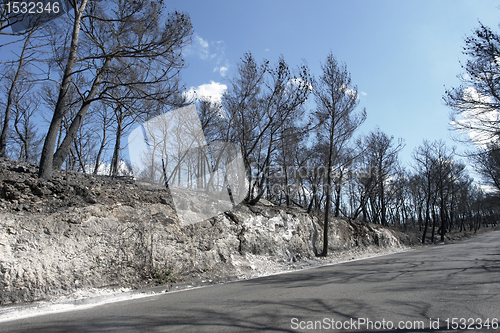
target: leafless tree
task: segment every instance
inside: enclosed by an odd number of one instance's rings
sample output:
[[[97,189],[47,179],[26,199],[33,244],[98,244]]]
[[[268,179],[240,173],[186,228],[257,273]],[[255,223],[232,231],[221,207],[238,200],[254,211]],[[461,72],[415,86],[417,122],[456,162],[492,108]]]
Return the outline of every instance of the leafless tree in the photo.
[[[467,131],[473,138],[474,142],[487,143],[492,140],[496,141],[500,139],[500,118],[499,114],[500,104],[500,36],[489,28],[481,24],[479,28],[475,30],[473,35],[466,38],[464,52],[469,58],[464,66],[465,73],[458,77],[463,83],[458,87],[447,90],[443,98],[445,102],[452,110],[451,118],[455,127],[461,131]]]
[[[258,65],[251,54],[247,52],[238,67],[238,74],[231,82],[231,86],[223,98],[224,109],[227,113],[228,123],[227,141],[238,143],[242,151],[244,163],[250,177],[247,201],[251,204],[255,204],[263,195],[269,180],[273,174],[272,165],[275,160],[273,156],[278,153],[281,143],[288,137],[293,135],[291,120],[300,119],[304,111],[302,107],[310,92],[310,80],[308,68],[304,65],[300,67],[297,73],[293,74],[285,60],[281,56],[275,69],[270,67],[268,62],[264,61],[262,65]]]
[[[323,153],[326,170],[326,188],[324,229],[323,256],[328,255],[328,238],[329,218],[332,193],[331,194],[332,174],[333,167],[337,164],[342,153],[354,132],[366,118],[366,111],[363,110],[359,113],[354,112],[358,103],[358,96],[357,87],[352,85],[350,74],[347,69],[345,64],[339,64],[331,52],[322,66],[323,72],[319,79],[314,85],[314,92],[317,108],[315,114],[317,121],[320,125],[317,132],[319,143],[325,143],[323,146],[327,149]]]
[[[431,241],[434,241],[436,227],[438,226],[442,242],[444,238],[446,232],[453,224],[454,219],[453,214],[456,207],[456,198],[460,190],[467,187],[470,181],[465,171],[465,165],[456,161],[455,156],[454,149],[448,149],[443,141],[438,141],[432,142],[424,141],[423,145],[417,148],[414,152],[414,157],[416,164],[414,167],[417,172],[416,178],[419,182],[425,197],[425,221],[422,238],[424,244],[431,217],[433,222],[431,232]]]
[[[103,2],[82,0],[74,9],[72,20],[73,30],[68,55],[63,57],[64,71],[59,89],[59,95],[42,153],[39,175],[42,178],[51,178],[52,168],[60,168],[72,144],[74,137],[93,101],[113,94],[113,90],[123,87],[136,90],[133,97],[166,99],[176,91],[179,71],[184,65],[180,52],[191,34],[191,25],[188,15],[180,13],[170,13],[164,25],[162,15],[164,11],[160,1],[115,1]],[[85,91],[78,86],[80,109],[71,123],[62,142],[53,154],[59,125],[64,115],[63,105],[66,94],[77,73],[83,73]],[[149,89],[152,84],[156,89]],[[84,33],[80,39],[80,32]]]
[[[95,163],[95,158],[97,147],[99,143],[98,135],[95,129],[95,122],[89,117],[85,117],[83,121],[78,130],[73,140],[72,149],[77,159],[78,164],[77,171],[85,173],[92,173],[90,166]]]
[[[53,155],[58,133],[60,129],[61,122],[65,114],[64,106],[67,93],[69,89],[77,62],[77,55],[81,24],[84,13],[89,0],[83,0],[78,3],[77,0],[70,0],[74,8],[73,13],[72,30],[70,46],[58,94],[58,97],[55,104],[54,112],[44,144],[39,165],[39,178],[51,179],[52,175],[52,171]]]
[[[451,117],[454,128],[461,133],[467,133],[469,138],[465,140],[474,143],[475,148],[468,153],[471,161],[487,183],[500,190],[500,162],[497,156],[500,137],[500,35],[488,27],[480,23],[480,27],[476,29],[473,34],[465,38],[465,45],[463,53],[468,57],[466,64],[462,66],[466,72],[459,76],[462,84],[458,87],[447,90],[443,98],[446,104],[452,110]]]
[[[469,152],[469,157],[473,164],[476,170],[482,177],[485,183],[495,189],[500,193],[500,143],[494,142],[487,144],[485,148],[479,148],[474,151]]]
[[[16,147],[11,147],[18,152],[16,158],[22,161],[33,163],[36,163],[39,157],[43,140],[43,136],[38,133],[38,129],[33,118],[38,109],[40,104],[35,96],[31,95],[30,97],[24,98],[15,104],[13,111],[13,126],[14,130],[11,136]]]
[[[367,167],[374,172],[374,191],[371,192],[371,201],[373,222],[387,225],[387,187],[389,179],[395,175],[398,165],[398,153],[405,147],[402,138],[394,143],[394,138],[389,136],[378,129],[374,131],[370,133],[363,141],[363,153],[366,157]]]
[[[24,41],[19,58],[12,62],[13,63],[4,64],[4,71],[9,74],[3,77],[6,82],[7,92],[6,97],[6,101],[3,112],[3,122],[0,134],[0,157],[6,156],[6,143],[7,133],[9,129],[9,124],[12,108],[16,106],[14,102],[16,91],[19,85],[25,85],[24,81],[28,80],[30,75],[29,62],[33,60],[37,46],[31,44],[32,36],[36,33],[36,29],[32,29],[23,36]],[[28,90],[33,93],[32,89]]]
[[[432,144],[428,141],[424,141],[423,145],[417,148],[413,153],[413,157],[416,162],[415,169],[420,176],[422,181],[422,184],[425,195],[425,216],[422,243],[425,243],[426,236],[430,221],[432,205],[435,197],[435,182],[437,176],[435,172],[435,165],[437,161],[435,159],[432,150],[434,149]]]
[[[113,118],[111,114],[110,108],[102,101],[94,106],[95,110],[92,114],[94,115],[91,120],[94,128],[99,128],[100,132],[97,134],[98,138],[98,146],[93,163],[94,163],[94,168],[93,173],[94,175],[98,174],[100,168],[103,155],[109,144],[111,139],[110,131],[112,130]]]

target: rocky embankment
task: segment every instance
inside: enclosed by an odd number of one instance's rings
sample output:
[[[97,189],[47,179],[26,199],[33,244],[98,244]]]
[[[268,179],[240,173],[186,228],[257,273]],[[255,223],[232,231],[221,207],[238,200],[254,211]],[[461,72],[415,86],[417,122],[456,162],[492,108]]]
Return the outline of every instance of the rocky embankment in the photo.
[[[169,193],[165,188],[148,186],[129,179],[113,179],[106,177],[60,172],[49,182],[39,180],[36,175],[36,166],[0,159],[0,305],[44,299],[85,289],[112,286],[140,287],[155,284],[167,284],[195,281],[208,281],[212,283],[249,277],[267,273],[278,267],[314,258],[317,251],[322,248],[322,224],[301,209],[276,206],[264,200],[253,206],[241,204],[231,211],[196,224],[180,227]],[[331,222],[330,249],[333,255],[346,251],[371,252],[381,249],[400,249],[417,241],[407,235],[378,226],[342,219],[335,219]],[[196,206],[196,199],[192,199],[190,205]]]

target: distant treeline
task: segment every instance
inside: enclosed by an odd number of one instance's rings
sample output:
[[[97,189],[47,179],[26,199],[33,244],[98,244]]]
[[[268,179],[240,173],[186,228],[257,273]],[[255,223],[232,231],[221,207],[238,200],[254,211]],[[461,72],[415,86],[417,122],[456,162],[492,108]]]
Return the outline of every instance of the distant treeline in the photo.
[[[324,215],[324,231],[327,235],[330,214],[382,224],[419,226],[424,234],[443,238],[450,229],[473,230],[484,224],[496,224],[499,217],[500,165],[499,135],[500,75],[500,36],[482,24],[466,41],[465,54],[469,57],[460,87],[446,91],[443,98],[452,111],[452,119],[458,130],[470,133],[473,138],[470,161],[493,191],[485,192],[468,174],[464,163],[456,157],[454,148],[446,146],[442,141],[425,142],[414,150],[411,167],[402,167],[398,156],[405,142],[377,129],[364,136],[356,136],[356,130],[366,119],[366,109],[358,110],[359,97],[346,66],[329,53],[316,78],[305,64],[292,69],[281,56],[274,65],[266,60],[259,62],[249,53],[243,55],[220,102],[204,99],[190,100],[182,84],[180,75],[185,66],[183,51],[190,42],[193,30],[188,13],[167,12],[162,1],[121,1],[69,0],[70,10],[56,19],[42,22],[30,21],[26,31],[7,33],[8,24],[3,15],[0,34],[8,35],[20,48],[13,60],[2,63],[2,128],[0,138],[0,155],[40,164],[39,177],[50,180],[53,171],[63,168],[96,174],[103,163],[109,164],[109,175],[117,176],[122,158],[122,139],[133,126],[173,109],[196,103],[207,142],[221,141],[233,143],[240,147],[249,182],[246,200],[250,205],[265,197],[277,204],[300,206],[312,213]],[[46,119],[48,130],[41,133],[40,119]],[[327,254],[328,242],[326,238],[323,254]]]

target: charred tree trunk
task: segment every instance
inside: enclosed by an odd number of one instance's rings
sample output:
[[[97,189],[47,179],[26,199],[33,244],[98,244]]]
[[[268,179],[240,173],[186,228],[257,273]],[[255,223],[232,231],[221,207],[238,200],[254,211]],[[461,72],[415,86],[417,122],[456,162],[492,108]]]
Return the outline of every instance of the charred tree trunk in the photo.
[[[62,120],[65,114],[65,101],[69,88],[73,73],[73,70],[77,62],[77,52],[81,20],[88,0],[82,0],[80,6],[80,7],[75,6],[75,15],[70,49],[69,54],[61,84],[58,97],[51,122],[49,128],[42,150],[39,166],[39,177],[46,180],[52,179],[54,150],[57,138],[58,131]]]
[[[118,107],[117,118],[117,122],[116,137],[114,149],[111,166],[111,176],[116,177],[118,174],[119,152],[120,151],[121,139],[122,134],[123,130],[122,126],[123,122],[123,115],[122,111],[121,106]]]
[[[92,87],[88,95],[85,99],[80,109],[75,117],[66,133],[66,135],[61,144],[54,155],[53,160],[53,169],[58,170],[61,168],[64,161],[74,140],[82,122],[87,112],[90,107],[92,101],[97,94],[99,85],[111,61],[111,58],[107,58],[101,69],[96,77],[93,82]]]

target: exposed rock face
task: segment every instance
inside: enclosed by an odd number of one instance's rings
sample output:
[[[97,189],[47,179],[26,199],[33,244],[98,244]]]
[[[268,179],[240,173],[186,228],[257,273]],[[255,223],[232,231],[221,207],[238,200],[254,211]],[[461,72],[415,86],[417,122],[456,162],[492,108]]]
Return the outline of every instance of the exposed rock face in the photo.
[[[122,180],[72,175],[72,180],[64,179],[65,175],[61,173],[51,182],[42,182],[36,178],[34,166],[12,166],[9,161],[1,160],[0,185],[2,191],[0,205],[0,304],[30,301],[73,292],[79,288],[111,286],[142,286],[146,281],[169,282],[199,278],[224,280],[244,277],[256,269],[252,259],[265,256],[272,263],[296,261],[302,258],[312,258],[322,245],[322,228],[320,223],[301,209],[279,207],[265,201],[253,206],[241,205],[230,211],[199,223],[181,227],[167,191],[162,188],[154,188],[128,179]],[[401,236],[391,230],[336,218],[331,223],[330,247],[332,251],[373,246],[384,247],[402,247]]]

